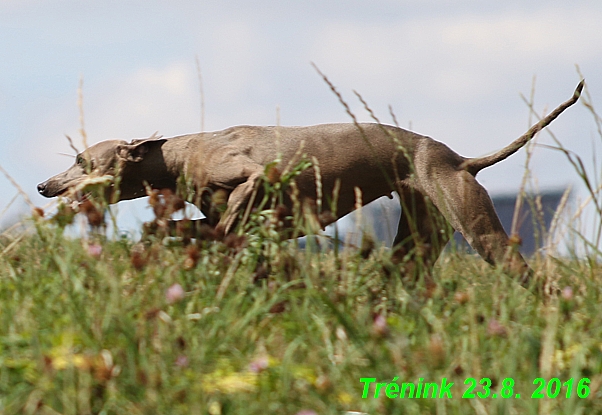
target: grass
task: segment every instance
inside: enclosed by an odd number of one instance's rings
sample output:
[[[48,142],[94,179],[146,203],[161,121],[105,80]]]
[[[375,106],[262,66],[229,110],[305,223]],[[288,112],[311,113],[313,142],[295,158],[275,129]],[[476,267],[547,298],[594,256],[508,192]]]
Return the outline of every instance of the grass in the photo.
[[[351,411],[370,413],[538,413],[543,405],[553,413],[594,413],[602,411],[602,317],[600,310],[602,268],[596,262],[559,260],[542,262],[536,273],[551,273],[563,291],[559,298],[541,301],[477,257],[450,253],[439,261],[435,286],[411,283],[385,270],[391,259],[388,249],[374,249],[366,259],[366,251],[319,252],[298,250],[294,242],[281,241],[268,232],[255,232],[246,237],[188,245],[156,242],[140,245],[127,240],[107,241],[98,235],[86,240],[64,238],[63,228],[36,221],[36,232],[23,239],[0,259],[0,410],[4,413],[76,414],[101,413],[295,414],[304,409],[321,414],[339,414]],[[379,382],[440,382],[443,377],[454,384],[451,399],[388,399],[383,392],[375,400],[373,384],[368,398],[364,399],[362,378],[374,378]],[[536,378],[591,379],[589,397],[565,399],[566,386],[555,400],[530,399]],[[504,378],[512,378],[522,399],[462,399],[467,378],[491,378],[492,392],[499,394]],[[0,247],[4,250],[11,241],[5,238]]]
[[[65,205],[51,221],[40,220],[38,210],[32,221],[34,232],[0,235],[0,413],[5,414],[378,414],[561,414],[602,413],[602,315],[598,310],[602,299],[602,267],[599,261],[599,217],[593,241],[578,233],[585,245],[585,255],[564,258],[551,256],[530,261],[536,275],[558,289],[544,299],[535,297],[505,275],[503,271],[467,254],[446,252],[438,262],[432,281],[409,281],[400,275],[389,250],[366,243],[359,249],[322,251],[311,248],[299,250],[295,241],[286,241],[278,234],[277,211],[252,212],[244,236],[193,241],[161,238],[160,220],[145,243],[104,237],[102,209],[88,203],[82,211],[94,229],[80,239],[68,238],[64,232],[74,213]],[[451,398],[389,398],[397,384],[434,382],[440,384],[443,378],[452,383]],[[281,191],[299,170],[282,174],[268,166],[266,185]],[[580,159],[573,155],[578,176],[587,179],[593,203],[599,213],[599,181],[589,179]],[[154,211],[170,212],[169,195],[150,197]],[[539,384],[544,395],[559,392],[555,398],[534,398]],[[475,398],[462,398],[472,382],[473,378]],[[263,202],[278,202],[269,190]],[[364,392],[367,377],[376,381]]]

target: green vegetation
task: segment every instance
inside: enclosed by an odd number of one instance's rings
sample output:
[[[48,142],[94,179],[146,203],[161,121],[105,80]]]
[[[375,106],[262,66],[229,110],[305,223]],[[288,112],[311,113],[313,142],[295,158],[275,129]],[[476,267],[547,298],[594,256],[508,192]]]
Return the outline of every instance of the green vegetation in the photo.
[[[439,262],[433,282],[403,280],[389,250],[370,247],[320,252],[316,249],[299,250],[294,241],[281,240],[269,210],[253,217],[245,235],[192,242],[150,235],[145,245],[125,240],[105,240],[98,228],[83,240],[63,237],[63,226],[70,218],[68,210],[61,210],[54,226],[36,218],[35,232],[17,241],[5,236],[0,246],[0,410],[4,413],[76,414],[103,413],[294,414],[304,409],[321,414],[339,414],[351,411],[370,413],[537,413],[546,407],[547,413],[594,413],[602,411],[602,315],[598,310],[602,299],[602,268],[597,262],[556,259],[531,261],[539,280],[562,293],[538,298],[477,257],[447,252]],[[441,382],[442,377],[453,383],[452,399],[388,399],[384,392],[374,399],[374,384],[365,400],[360,378],[375,378],[377,382]],[[511,377],[521,398],[461,399],[470,379],[491,378],[491,393],[500,396],[503,380]],[[575,380],[571,398],[566,399],[567,385],[555,399],[531,399],[536,378]],[[577,381],[590,378],[588,397],[577,397]],[[90,206],[84,210],[90,222],[98,220]],[[472,392],[486,393],[479,384]],[[168,195],[150,200],[170,200]]]
[[[536,257],[529,260],[546,294],[535,296],[478,257],[448,251],[439,259],[433,278],[422,275],[418,281],[409,280],[401,271],[404,258],[365,240],[360,249],[350,248],[321,251],[310,238],[308,248],[300,251],[295,240],[288,240],[278,231],[285,220],[311,234],[320,218],[306,216],[300,206],[294,218],[279,207],[278,195],[307,163],[285,176],[269,165],[266,170],[264,210],[245,212],[250,219],[241,233],[222,238],[205,228],[198,239],[164,237],[167,216],[183,205],[183,200],[167,192],[153,194],[149,200],[158,218],[147,229],[144,243],[106,238],[104,208],[89,201],[79,204],[80,215],[86,218],[91,231],[79,240],[63,235],[76,212],[62,205],[52,220],[43,220],[36,209],[30,233],[0,235],[0,414],[262,414],[561,414],[602,413],[602,270],[599,246],[602,213],[599,180],[590,179],[579,157],[561,148],[586,184],[596,215],[593,240],[573,231],[583,247],[581,255]],[[445,377],[453,398],[393,398],[403,383],[441,383]],[[461,398],[470,385],[475,398]]]

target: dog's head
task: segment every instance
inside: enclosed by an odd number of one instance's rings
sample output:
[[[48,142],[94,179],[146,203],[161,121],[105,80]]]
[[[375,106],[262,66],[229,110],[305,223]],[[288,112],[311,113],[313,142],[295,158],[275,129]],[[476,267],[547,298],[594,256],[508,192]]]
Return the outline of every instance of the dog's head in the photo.
[[[106,199],[112,201],[126,200],[144,196],[145,192],[143,183],[144,177],[140,177],[135,184],[128,180],[124,180],[124,175],[131,171],[133,166],[142,163],[153,148],[158,147],[167,140],[153,136],[149,139],[133,140],[130,144],[122,140],[107,140],[94,145],[76,156],[75,164],[64,172],[50,178],[37,186],[38,192],[45,197],[66,196],[73,198],[80,199],[87,193],[87,189],[94,185],[103,185]],[[119,184],[119,198],[114,198],[116,184]]]

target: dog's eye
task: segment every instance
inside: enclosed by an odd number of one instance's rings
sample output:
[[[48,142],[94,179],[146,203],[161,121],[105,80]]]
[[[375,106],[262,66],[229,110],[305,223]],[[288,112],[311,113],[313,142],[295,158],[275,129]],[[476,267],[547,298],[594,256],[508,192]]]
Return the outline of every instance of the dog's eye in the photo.
[[[93,170],[94,168],[94,164],[93,160],[88,160],[84,157],[82,155],[78,155],[76,159],[76,164],[82,168],[87,169]]]

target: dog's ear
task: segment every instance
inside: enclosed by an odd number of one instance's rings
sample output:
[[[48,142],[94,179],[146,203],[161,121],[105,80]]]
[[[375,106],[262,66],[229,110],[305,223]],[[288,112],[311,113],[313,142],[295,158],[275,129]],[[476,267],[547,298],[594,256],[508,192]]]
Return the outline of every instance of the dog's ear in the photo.
[[[119,145],[117,149],[117,153],[120,158],[126,161],[136,163],[142,161],[147,153],[151,150],[152,146],[159,145],[167,141],[161,136],[157,136],[157,132],[147,139],[134,139],[128,144]]]

